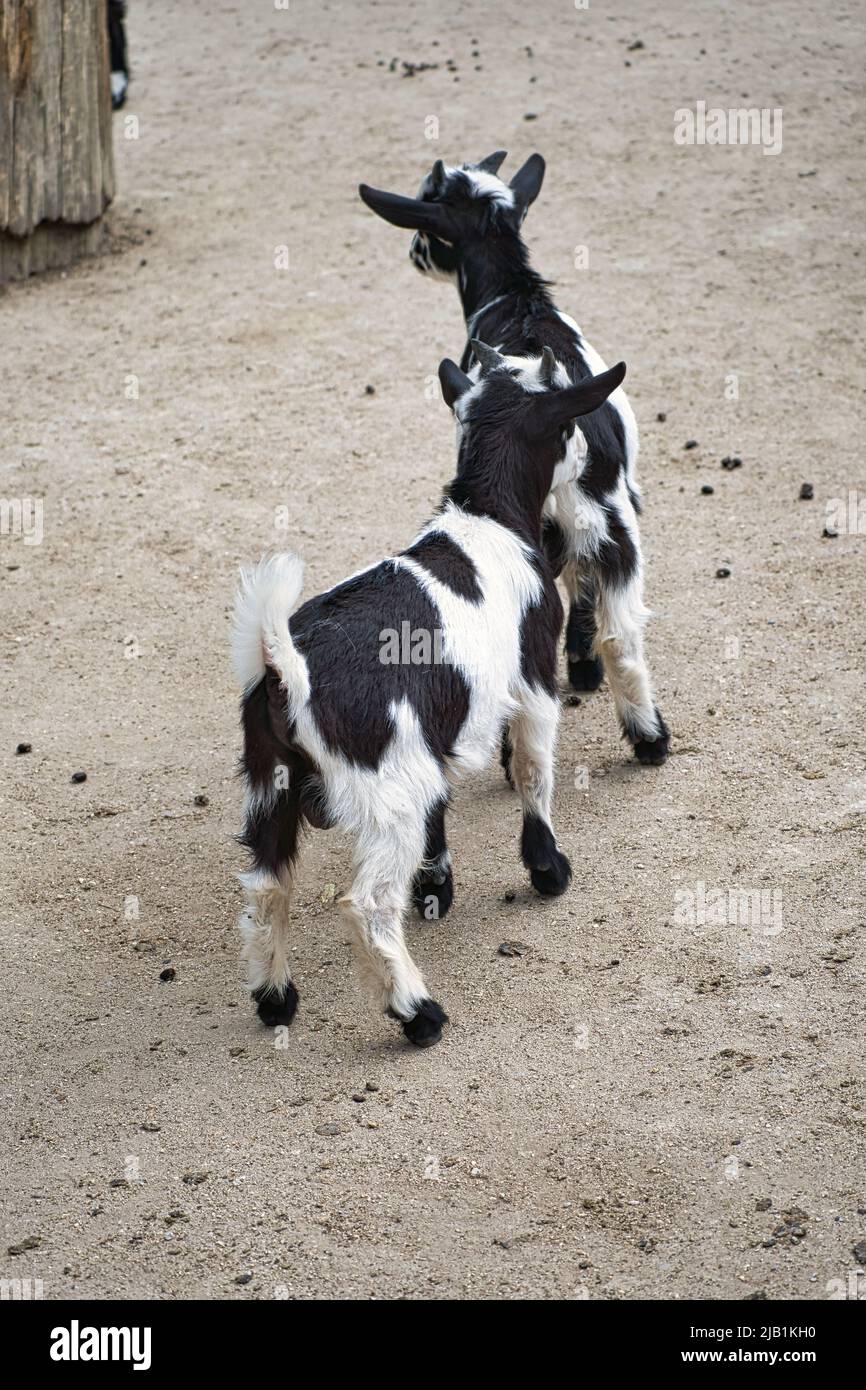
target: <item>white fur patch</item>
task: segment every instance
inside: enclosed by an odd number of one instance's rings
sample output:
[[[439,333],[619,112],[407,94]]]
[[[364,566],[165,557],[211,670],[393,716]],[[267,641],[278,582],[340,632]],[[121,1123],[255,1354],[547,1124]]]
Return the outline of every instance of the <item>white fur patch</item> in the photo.
[[[460,170],[473,186],[473,190],[476,196],[487,197],[505,207],[514,207],[514,195],[510,187],[494,174],[464,164]]]
[[[546,823],[550,824],[554,786],[554,752],[560,709],[559,700],[544,691],[523,686],[519,710],[510,727],[512,750],[510,770],[526,811],[536,815]]]
[[[243,943],[241,957],[247,963],[249,988],[253,992],[260,990],[282,992],[291,978],[291,969],[289,957],[291,889],[291,875],[286,871],[281,882],[265,871],[252,871],[239,875],[247,897],[247,906],[238,921]]]
[[[633,488],[637,491],[636,470],[639,448],[639,439],[637,423],[632,408],[625,391],[620,384],[609,396],[608,401],[617,411],[622,423],[625,440],[627,474]],[[578,339],[578,348],[594,376],[607,371],[607,365],[601,356],[584,337],[579,326],[574,319],[560,311],[556,311],[562,322],[574,332]]]

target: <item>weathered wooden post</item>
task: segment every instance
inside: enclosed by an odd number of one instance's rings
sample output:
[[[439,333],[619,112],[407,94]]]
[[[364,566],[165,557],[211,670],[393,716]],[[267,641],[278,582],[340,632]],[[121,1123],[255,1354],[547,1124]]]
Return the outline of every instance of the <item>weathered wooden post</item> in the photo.
[[[105,0],[0,0],[0,281],[24,277],[36,271],[63,266],[100,250],[104,233],[102,216],[114,193],[114,176],[106,5]]]

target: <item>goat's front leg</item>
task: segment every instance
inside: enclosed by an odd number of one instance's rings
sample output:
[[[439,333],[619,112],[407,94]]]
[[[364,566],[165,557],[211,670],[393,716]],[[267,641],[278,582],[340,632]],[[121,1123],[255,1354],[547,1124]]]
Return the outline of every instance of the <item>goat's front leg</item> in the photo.
[[[445,830],[445,815],[448,803],[444,798],[428,811],[423,865],[416,874],[412,886],[412,898],[419,915],[426,920],[435,921],[445,917],[453,901],[453,881],[451,857],[447,844]]]
[[[359,839],[357,854],[358,871],[350,892],[339,901],[353,934],[358,962],[364,982],[385,1010],[400,1022],[408,1039],[419,1047],[428,1047],[439,1041],[448,1015],[429,994],[425,982],[405,943],[403,920],[413,874],[421,855],[424,831],[423,821],[416,827],[404,823],[386,828],[372,824]]]
[[[560,704],[556,697],[540,689],[527,687],[521,695],[519,709],[511,721],[510,734],[512,747],[510,763],[511,775],[522,802],[523,820],[521,855],[534,887],[543,895],[553,896],[562,894],[570,883],[572,872],[568,859],[558,848],[551,821],[551,811],[554,782],[554,755]]]

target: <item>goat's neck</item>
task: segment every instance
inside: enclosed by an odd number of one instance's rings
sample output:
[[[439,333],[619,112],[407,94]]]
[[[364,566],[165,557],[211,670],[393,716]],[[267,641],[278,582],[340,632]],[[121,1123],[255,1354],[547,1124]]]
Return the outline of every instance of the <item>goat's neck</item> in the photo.
[[[445,497],[472,514],[487,517],[515,532],[522,540],[536,549],[541,549],[542,511],[552,480],[553,469],[543,470],[542,477],[531,459],[512,460],[516,467],[503,466],[501,458],[492,458],[481,449],[468,454],[461,450],[458,474],[445,491]]]
[[[474,316],[493,301],[507,295],[533,297],[545,289],[546,282],[530,267],[526,248],[520,236],[516,234],[507,240],[502,237],[495,247],[488,245],[468,252],[461,261],[458,277],[458,286],[465,320],[468,325]]]

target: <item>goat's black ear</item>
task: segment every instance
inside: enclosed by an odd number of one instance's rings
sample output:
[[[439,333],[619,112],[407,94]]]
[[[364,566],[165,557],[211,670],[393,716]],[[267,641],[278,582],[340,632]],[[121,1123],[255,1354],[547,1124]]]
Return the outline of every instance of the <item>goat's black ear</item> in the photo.
[[[440,205],[389,193],[362,184],[358,186],[360,196],[368,207],[389,223],[402,228],[429,232],[448,242],[455,240],[456,230],[452,218],[446,209]]]
[[[511,180],[509,185],[515,196],[516,203],[525,210],[534,202],[540,191],[544,179],[546,164],[541,154],[535,153],[524,163]]]
[[[599,408],[622,382],[626,374],[626,363],[620,362],[609,370],[564,389],[533,396],[531,421],[540,435],[564,426],[574,418],[588,414]]]
[[[507,156],[507,152],[502,150],[498,150],[479,161],[475,167],[481,171],[496,175]]]
[[[471,380],[451,359],[443,359],[439,366],[438,373],[443,396],[447,405],[453,409],[454,402],[474,386]]]

